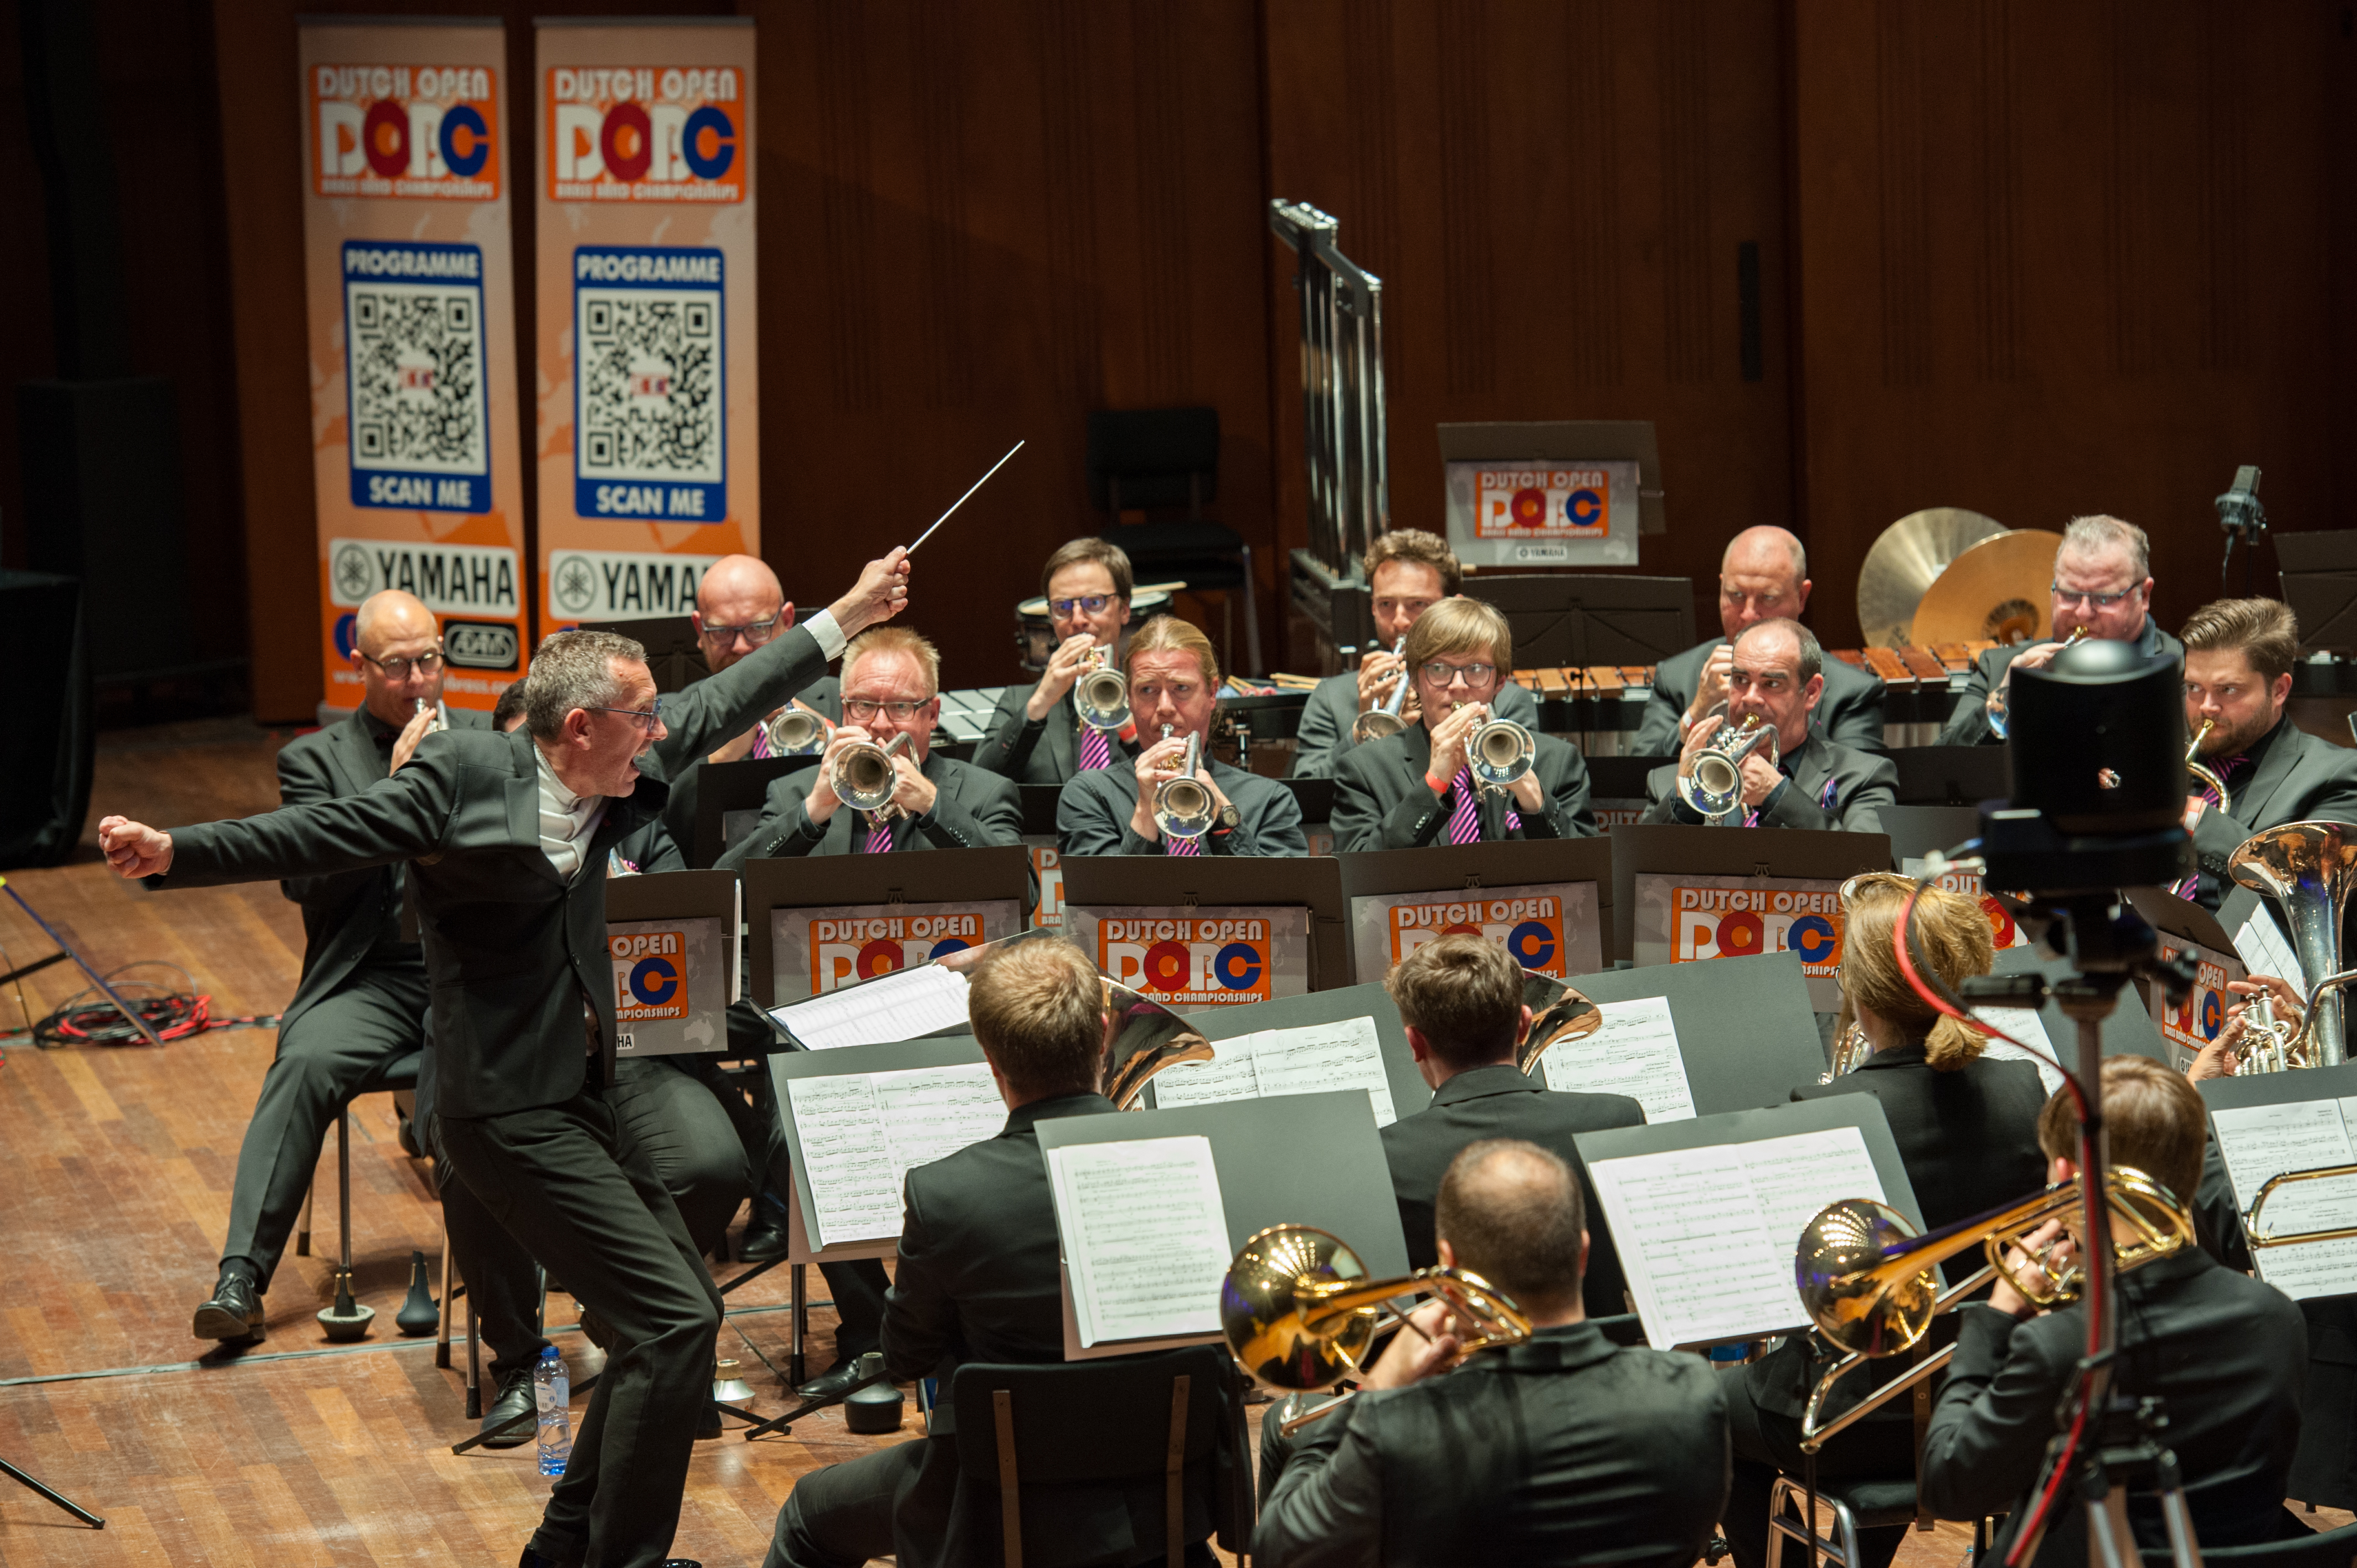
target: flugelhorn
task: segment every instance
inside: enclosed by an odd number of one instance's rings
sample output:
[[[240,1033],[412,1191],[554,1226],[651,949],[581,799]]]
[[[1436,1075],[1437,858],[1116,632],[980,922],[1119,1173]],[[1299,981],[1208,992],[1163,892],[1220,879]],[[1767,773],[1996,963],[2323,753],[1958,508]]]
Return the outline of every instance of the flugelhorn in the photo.
[[[1992,732],[2000,740],[2007,739],[2009,685],[2002,681],[1986,704],[1986,716]],[[2062,640],[2061,647],[2066,649],[2085,639],[2092,635],[2086,626],[2083,624],[2074,628]]]
[[[793,703],[790,703],[762,726],[772,756],[784,757],[813,755],[823,751],[829,736],[825,721],[818,715]]]
[[[2232,794],[2221,775],[2199,760],[2199,749],[2201,742],[2215,726],[2216,720],[2204,718],[2201,727],[2189,743],[2185,757],[2185,765],[2188,772],[2201,784],[2207,786],[2218,798],[2218,810],[2230,812],[2232,809]]]
[[[1295,1394],[1321,1391],[1361,1375],[1361,1363],[1380,1328],[1379,1307],[1398,1295],[1423,1294],[1443,1298],[1469,1332],[1460,1337],[1465,1352],[1521,1342],[1532,1334],[1530,1320],[1512,1301],[1473,1273],[1453,1267],[1430,1267],[1388,1280],[1371,1280],[1356,1252],[1329,1231],[1307,1226],[1280,1224],[1254,1234],[1236,1255],[1224,1277],[1221,1303],[1222,1326],[1231,1350],[1243,1372],[1266,1388]],[[1282,1430],[1290,1433],[1341,1406],[1339,1398],[1283,1420]]]
[[[892,758],[907,750],[911,741],[906,733],[895,736],[888,746],[863,740],[838,750],[827,774],[829,786],[843,804],[888,820],[902,814],[891,801],[898,784]]]
[[[1211,789],[1196,774],[1200,765],[1201,736],[1190,734],[1178,776],[1161,782],[1157,789],[1153,815],[1159,832],[1167,837],[1189,840],[1200,838],[1212,828],[1216,808]],[[1164,725],[1164,739],[1168,738],[1171,726]]]
[[[1090,651],[1090,662],[1073,688],[1076,713],[1082,723],[1100,731],[1114,734],[1129,726],[1132,717],[1125,674],[1112,664],[1112,645],[1100,645]]]
[[[1748,714],[1739,725],[1726,723],[1696,756],[1692,772],[1676,778],[1677,793],[1688,807],[1713,823],[1734,814],[1742,806],[1742,761],[1754,750],[1764,746],[1768,761],[1774,767],[1781,760],[1776,730],[1757,712]]]
[[[1542,1060],[1549,1048],[1557,1044],[1587,1036],[1601,1027],[1603,1020],[1600,1009],[1590,998],[1560,981],[1527,969],[1524,972],[1524,1004],[1533,1011],[1533,1022],[1517,1050],[1516,1067],[1527,1076],[1540,1072]]]
[[[1410,685],[1409,672],[1403,666],[1391,696],[1375,708],[1357,716],[1353,724],[1351,735],[1353,743],[1361,745],[1399,732],[1406,726],[1402,715],[1404,701]],[[1391,652],[1395,659],[1403,652],[1406,639],[1404,635],[1395,640]]]
[[[2357,891],[2357,828],[2321,821],[2298,822],[2265,830],[2245,840],[2229,859],[2229,872],[2235,881],[2276,900],[2302,972],[2295,980],[2305,997],[2304,1016],[2297,1031],[2268,1057],[2292,1068],[2341,1065],[2347,1058],[2340,990],[2357,980],[2357,970],[2344,970],[2341,939],[2342,919],[2352,891]],[[2255,1059],[2250,1065],[2265,1071],[2273,1064]]]

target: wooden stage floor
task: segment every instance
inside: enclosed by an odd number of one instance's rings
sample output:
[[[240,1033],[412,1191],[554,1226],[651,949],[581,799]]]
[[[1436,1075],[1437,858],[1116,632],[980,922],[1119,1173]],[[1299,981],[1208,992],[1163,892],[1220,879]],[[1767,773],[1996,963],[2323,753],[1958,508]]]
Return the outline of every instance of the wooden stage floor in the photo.
[[[0,1229],[9,1265],[0,1304],[0,1455],[108,1519],[93,1532],[0,1477],[0,1564],[277,1566],[512,1563],[546,1496],[531,1447],[453,1456],[448,1447],[475,1430],[463,1414],[462,1347],[448,1371],[435,1367],[431,1337],[404,1341],[393,1326],[415,1249],[438,1261],[439,1223],[422,1165],[398,1150],[390,1096],[368,1096],[355,1107],[352,1165],[354,1251],[361,1299],[378,1313],[365,1346],[328,1349],[313,1315],[330,1303],[336,1232],[332,1136],[323,1155],[313,1257],[286,1257],[267,1296],[268,1337],[244,1353],[224,1353],[188,1337],[189,1316],[214,1281],[239,1144],[274,1047],[274,1033],[246,1027],[149,1047],[37,1048],[21,1036],[6,1043],[0,1075]],[[270,885],[156,895],[109,875],[94,851],[96,819],[117,811],[166,826],[274,807],[274,753],[285,737],[225,721],[102,735],[86,846],[71,865],[10,875],[9,881],[101,969],[155,960],[187,969],[219,1016],[274,1013],[292,995],[304,940],[296,909]],[[831,1411],[780,1436],[748,1443],[732,1434],[697,1444],[674,1552],[716,1566],[759,1563],[779,1506],[804,1472],[897,1439],[854,1436]],[[789,1337],[786,1272],[779,1268],[734,1294],[719,1353],[737,1359],[765,1415],[788,1407],[762,1359],[783,1368]],[[1910,1537],[1900,1568],[1955,1568],[1970,1539],[1963,1526]],[[49,950],[13,902],[0,897],[0,971]],[[22,983],[32,1017],[45,1015],[81,984],[62,964]],[[0,1028],[23,1025],[12,987],[0,993]],[[831,1345],[832,1314],[813,1313],[813,1356]],[[575,1364],[589,1347],[576,1332],[553,1335]],[[571,1302],[555,1296],[548,1321],[571,1325]]]

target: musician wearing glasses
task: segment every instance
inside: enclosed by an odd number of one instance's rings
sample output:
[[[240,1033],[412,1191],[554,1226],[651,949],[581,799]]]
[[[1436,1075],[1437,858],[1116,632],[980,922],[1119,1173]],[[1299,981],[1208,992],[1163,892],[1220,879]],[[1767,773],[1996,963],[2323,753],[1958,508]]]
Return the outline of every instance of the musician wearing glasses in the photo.
[[[845,652],[841,693],[843,719],[815,767],[790,773],[770,783],[759,822],[748,836],[720,857],[718,867],[732,870],[749,859],[1014,845],[1020,843],[1021,809],[1013,783],[931,750],[940,714],[938,651],[931,642],[909,628],[888,626],[862,634]],[[836,787],[859,754],[875,766],[880,746],[891,782],[888,800],[871,811],[847,804]]]
[[[2034,645],[2004,645],[1981,653],[1939,739],[1942,745],[1995,744],[2002,740],[2011,670],[2042,668],[2051,660],[2072,633],[2135,644],[2147,660],[2181,660],[2183,648],[2152,618],[2148,538],[2142,529],[2112,516],[2096,515],[2075,518],[2066,527],[2052,568],[2050,639]]]
[[[1897,770],[1891,760],[1829,740],[1812,726],[1812,715],[1824,700],[1827,662],[1813,633],[1792,620],[1759,621],[1734,639],[1727,681],[1727,713],[1704,718],[1688,731],[1677,763],[1656,768],[1647,778],[1649,806],[1643,822],[1771,827],[1879,832],[1878,807],[1896,800]]]
[[[1334,778],[1343,757],[1358,743],[1354,733],[1362,715],[1388,709],[1410,725],[1419,718],[1413,682],[1405,694],[1397,689],[1407,670],[1404,654],[1394,651],[1424,612],[1460,591],[1462,567],[1444,539],[1423,530],[1395,529],[1378,536],[1364,557],[1377,643],[1363,653],[1359,669],[1327,678],[1313,690],[1299,718],[1292,778]],[[1528,690],[1509,681],[1495,693],[1498,714],[1536,733],[1540,724],[1536,699]]]
[[[1697,1560],[1727,1492],[1728,1438],[1725,1405],[1706,1362],[1693,1356],[1618,1346],[1585,1316],[1581,1280],[1588,1242],[1582,1184],[1566,1162],[1531,1143],[1498,1138],[1470,1144],[1450,1164],[1437,1197],[1437,1256],[1478,1275],[1512,1300],[1534,1330],[1523,1343],[1480,1351],[1455,1371],[1459,1343],[1442,1302],[1428,1302],[1372,1366],[1361,1395],[1286,1440],[1277,1430],[1281,1401],[1264,1421],[1261,1464],[1278,1472],[1251,1542],[1255,1565],[1450,1562],[1686,1564]]]
[[[2165,1401],[2165,1444],[2176,1455],[2191,1526],[2202,1550],[2300,1539],[2311,1531],[2283,1505],[2301,1425],[2308,1337],[2299,1308],[2274,1287],[2217,1262],[2199,1246],[2189,1246],[2116,1277],[2115,1391],[2129,1399]],[[1987,1302],[1959,1308],[1955,1354],[1932,1411],[1922,1464],[1922,1498],[1935,1517],[1970,1520],[2009,1509],[1986,1560],[2001,1562],[2038,1506],[2037,1487],[2056,1431],[2056,1410],[2074,1382],[2089,1338],[2083,1301],[2043,1313],[2001,1277]],[[2121,1055],[2103,1061],[2102,1112],[2110,1165],[2138,1170],[2174,1195],[2192,1195],[2201,1181],[2207,1119],[2201,1099],[2182,1076],[2146,1058]],[[2083,1494],[2068,1477],[2058,1488],[2034,1568],[2087,1562]],[[2040,1141],[2053,1182],[2076,1180],[2080,1123],[2067,1090],[2057,1091],[2040,1114]],[[2131,1485],[2126,1507],[2137,1545],[2149,1552],[2167,1546],[2159,1505],[2147,1479]],[[2076,1205],[2068,1223],[2053,1222],[2028,1239],[2034,1247],[2061,1241],[2048,1262],[2061,1268],[2085,1242]],[[2114,1214],[2110,1241],[2133,1240],[2133,1227]],[[2025,1274],[2036,1267],[2018,1248],[2011,1259]]]
[[[1061,784],[1080,773],[1131,766],[1142,746],[1135,724],[1111,731],[1083,722],[1074,694],[1082,678],[1104,659],[1118,660],[1122,635],[1130,619],[1134,582],[1131,563],[1121,547],[1098,537],[1071,540],[1051,554],[1042,570],[1042,587],[1058,645],[1032,689],[1010,688],[1002,695],[984,737],[974,748],[974,766],[1022,783]]]
[[[1338,852],[1522,839],[1595,836],[1598,831],[1588,805],[1589,783],[1584,759],[1575,746],[1509,722],[1489,728],[1512,668],[1512,635],[1504,614],[1482,601],[1455,596],[1420,615],[1408,634],[1405,660],[1415,674],[1420,722],[1394,735],[1355,747],[1339,763],[1332,825]]]
[[[1065,855],[1194,855],[1301,856],[1308,853],[1298,804],[1285,787],[1212,758],[1211,731],[1222,677],[1215,652],[1202,631],[1173,616],[1149,620],[1129,641],[1125,660],[1129,703],[1146,746],[1133,765],[1082,772],[1065,785],[1058,807],[1060,850]],[[1171,809],[1190,791],[1184,812]],[[1196,759],[1191,772],[1186,767],[1190,749]],[[1169,788],[1185,779],[1190,790]]]

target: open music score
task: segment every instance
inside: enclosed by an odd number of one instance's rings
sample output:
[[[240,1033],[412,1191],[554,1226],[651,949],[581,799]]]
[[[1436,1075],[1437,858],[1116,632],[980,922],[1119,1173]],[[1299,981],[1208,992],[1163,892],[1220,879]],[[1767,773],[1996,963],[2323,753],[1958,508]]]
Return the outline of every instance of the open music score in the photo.
[[[1543,1054],[1540,1066],[1549,1090],[1626,1095],[1641,1102],[1648,1123],[1694,1118],[1696,1113],[1667,997],[1647,997],[1629,1001],[1598,1003],[1602,1026],[1585,1037],[1559,1042]]]
[[[1609,1222],[1648,1340],[1655,1348],[1703,1346],[1792,1331],[1809,1326],[1793,1281],[1797,1240],[1817,1211],[1838,1199],[1863,1197],[1882,1201],[1886,1194],[1861,1133],[1856,1127],[1836,1127],[1768,1139],[1593,1161],[1589,1170]]]
[[[2352,1163],[2352,1127],[2357,1127],[2357,1096],[2213,1110],[2212,1120],[2238,1207],[2246,1212],[2266,1182],[2277,1175]],[[2251,1256],[2261,1278],[2295,1300],[2357,1294],[2357,1238],[2252,1249]],[[2277,1235],[2357,1225],[2357,1176],[2290,1184],[2271,1195],[2257,1219],[2262,1230]]]
[[[967,975],[962,971],[928,963],[838,991],[771,1009],[770,1015],[808,1049],[818,1050],[911,1039],[967,1024]]]
[[[2263,898],[2241,929],[2233,933],[2233,943],[2248,973],[2270,975],[2289,981],[2297,987],[2304,986],[2304,969],[2272,911],[2271,902]]]
[[[1104,1342],[1219,1333],[1221,1290],[1232,1252],[1210,1139],[1188,1135],[1073,1145],[1048,1150],[1047,1157],[1079,1339],[1084,1348]]]
[[[986,1064],[974,1064],[794,1079],[786,1090],[816,1211],[813,1241],[817,1247],[897,1238],[902,1230],[902,1185],[907,1170],[996,1136],[1005,1128],[1007,1112]]]
[[[1157,1108],[1163,1109],[1346,1089],[1363,1089],[1368,1091],[1378,1127],[1397,1120],[1373,1018],[1362,1016],[1329,1024],[1269,1030],[1214,1042],[1215,1059],[1206,1063],[1182,1063],[1165,1069],[1153,1079]]]

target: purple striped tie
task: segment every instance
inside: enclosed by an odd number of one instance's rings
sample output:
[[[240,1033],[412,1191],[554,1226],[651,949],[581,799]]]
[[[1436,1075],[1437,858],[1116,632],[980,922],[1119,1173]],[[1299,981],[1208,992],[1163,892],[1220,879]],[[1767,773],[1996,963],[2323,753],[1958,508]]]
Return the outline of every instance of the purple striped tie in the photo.
[[[1185,838],[1165,833],[1162,840],[1164,854],[1169,856],[1200,856],[1202,853],[1199,838]]]
[[[1477,796],[1469,767],[1460,770],[1451,787],[1451,794],[1455,800],[1448,826],[1448,843],[1454,845],[1482,842]],[[1522,819],[1512,808],[1505,810],[1502,832],[1510,834],[1522,829]]]
[[[749,757],[753,759],[766,759],[774,755],[770,740],[767,723],[755,725],[753,732],[753,738]]]
[[[893,827],[890,820],[872,816],[867,819],[869,827],[861,853],[866,854],[889,853],[893,848]]]
[[[1079,771],[1103,769],[1109,766],[1111,755],[1107,732],[1084,725],[1080,752]]]

